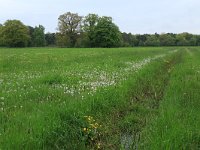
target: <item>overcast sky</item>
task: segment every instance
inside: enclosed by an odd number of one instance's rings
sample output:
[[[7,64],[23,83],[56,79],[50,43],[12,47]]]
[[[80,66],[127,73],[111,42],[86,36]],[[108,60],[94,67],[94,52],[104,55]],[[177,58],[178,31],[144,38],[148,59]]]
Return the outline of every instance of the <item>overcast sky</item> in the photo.
[[[21,20],[24,24],[33,26],[33,27],[39,24],[43,25],[46,29],[46,32],[55,32],[57,27],[58,17],[62,14],[69,11],[76,13],[83,16],[89,13],[95,13],[101,16],[104,15],[113,17],[114,22],[117,24],[122,32],[130,32],[134,34],[139,33],[156,33],[171,32],[175,33],[188,32],[198,34],[200,34],[200,0],[97,0],[32,0],[0,0],[0,23],[4,23],[8,19],[17,19]]]

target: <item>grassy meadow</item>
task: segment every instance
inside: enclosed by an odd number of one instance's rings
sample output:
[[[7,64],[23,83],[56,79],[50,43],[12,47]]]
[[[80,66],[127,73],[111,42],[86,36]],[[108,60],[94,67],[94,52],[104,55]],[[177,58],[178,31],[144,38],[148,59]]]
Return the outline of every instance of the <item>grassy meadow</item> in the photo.
[[[75,49],[57,48],[0,48],[0,150],[9,149],[70,149],[82,149],[153,149],[200,149],[200,91],[200,47],[144,47],[142,48],[112,48],[108,49],[104,48]]]

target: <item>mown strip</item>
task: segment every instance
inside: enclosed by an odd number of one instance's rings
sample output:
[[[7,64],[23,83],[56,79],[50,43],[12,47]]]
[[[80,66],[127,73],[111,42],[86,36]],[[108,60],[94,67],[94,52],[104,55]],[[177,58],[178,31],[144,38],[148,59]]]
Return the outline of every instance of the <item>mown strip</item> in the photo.
[[[172,71],[175,65],[181,62],[182,58],[182,52],[179,52],[171,57],[169,57],[164,59],[160,59],[160,61],[155,63],[147,68],[140,74],[136,77],[138,77],[135,83],[131,87],[128,95],[129,97],[127,102],[127,106],[120,110],[115,113],[117,117],[118,123],[118,132],[121,136],[120,140],[122,149],[137,149],[139,145],[140,135],[143,129],[150,120],[157,115],[157,111],[160,102],[163,98],[166,88],[167,88],[169,79]],[[113,123],[117,122],[114,119]],[[116,133],[116,128],[115,131]]]
[[[143,133],[142,137],[143,139],[140,144],[140,149],[150,149],[154,150],[161,149],[171,149],[175,150],[184,149],[200,149],[200,108],[200,100],[199,102],[200,94],[200,75],[198,71],[200,70],[200,54],[197,48],[191,48],[189,49],[184,49],[184,61],[177,65],[174,70],[170,78],[169,87],[168,87],[162,102],[160,103],[160,107],[158,111],[158,116],[152,120],[152,123],[147,126]]]

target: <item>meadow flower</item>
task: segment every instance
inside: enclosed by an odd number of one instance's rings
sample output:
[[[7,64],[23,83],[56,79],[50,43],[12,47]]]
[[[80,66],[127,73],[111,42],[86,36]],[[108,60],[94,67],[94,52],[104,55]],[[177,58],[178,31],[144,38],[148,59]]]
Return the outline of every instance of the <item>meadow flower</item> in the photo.
[[[99,142],[97,145],[98,150],[99,149],[101,148],[101,144]]]

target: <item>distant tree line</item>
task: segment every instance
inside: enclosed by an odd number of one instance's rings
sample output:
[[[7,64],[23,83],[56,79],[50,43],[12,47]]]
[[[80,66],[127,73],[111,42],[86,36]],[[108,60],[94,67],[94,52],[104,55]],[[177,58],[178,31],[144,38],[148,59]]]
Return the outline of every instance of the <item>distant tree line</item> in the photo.
[[[134,35],[130,33],[122,33],[123,43],[122,41],[124,47],[142,46],[200,46],[200,35],[195,35],[185,32],[184,33],[178,34],[169,33],[157,34],[158,33],[152,34],[144,34],[142,35],[138,34]]]
[[[58,19],[58,32],[54,33],[45,33],[45,28],[41,25],[33,27],[24,25],[21,21],[17,20],[7,20],[4,24],[0,24],[0,46],[11,47],[42,47],[47,46],[70,47],[124,47],[147,46],[200,46],[200,35],[195,35],[188,33],[175,34],[171,33],[161,34],[138,34],[124,33],[126,32],[121,33],[117,25],[113,21],[112,17],[103,16],[99,16],[96,14],[89,14],[86,16],[80,16],[76,13],[67,12],[67,13],[60,15]]]

